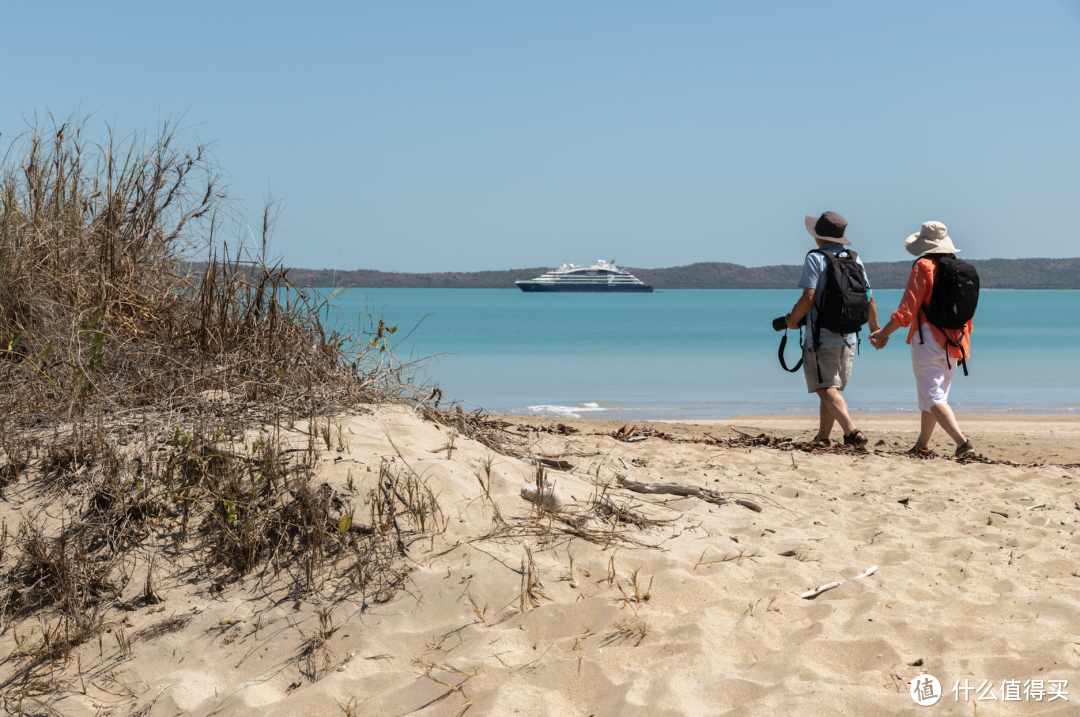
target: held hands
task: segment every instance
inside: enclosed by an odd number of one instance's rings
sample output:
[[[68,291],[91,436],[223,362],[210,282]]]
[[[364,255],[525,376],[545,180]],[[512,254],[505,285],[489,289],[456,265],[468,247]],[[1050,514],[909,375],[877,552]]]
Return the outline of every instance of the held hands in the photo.
[[[786,323],[788,328],[794,330],[800,329],[798,322],[793,320],[790,312],[786,317]]]
[[[892,318],[888,323],[877,330],[871,332],[869,339],[874,347],[879,350],[885,347],[891,334],[904,327]]]

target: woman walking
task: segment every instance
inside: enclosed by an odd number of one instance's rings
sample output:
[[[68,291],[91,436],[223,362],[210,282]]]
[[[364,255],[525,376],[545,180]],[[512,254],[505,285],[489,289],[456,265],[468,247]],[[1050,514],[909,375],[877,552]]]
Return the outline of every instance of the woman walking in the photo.
[[[952,258],[960,251],[954,247],[944,224],[937,222],[922,223],[921,231],[908,237],[905,242],[906,250],[919,258],[912,267],[899,308],[892,314],[889,323],[869,336],[876,349],[883,349],[891,334],[902,327],[910,327],[906,341],[910,345],[921,419],[921,430],[915,445],[909,452],[916,454],[928,454],[928,444],[936,426],[940,424],[956,444],[955,458],[962,458],[975,453],[974,448],[964,435],[947,401],[957,362],[970,357],[970,335],[973,329],[970,318],[961,329],[942,329],[927,322],[926,310],[930,303],[935,281],[939,273],[938,260],[944,257]]]

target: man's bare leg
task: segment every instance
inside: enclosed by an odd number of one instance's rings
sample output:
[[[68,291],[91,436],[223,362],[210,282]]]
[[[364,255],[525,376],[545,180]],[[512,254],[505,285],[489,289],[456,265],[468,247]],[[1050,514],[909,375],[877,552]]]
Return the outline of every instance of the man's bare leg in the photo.
[[[821,441],[829,439],[835,420],[831,412],[826,405],[824,400],[819,396],[819,430],[813,441]]]
[[[931,409],[933,416],[936,420],[955,442],[958,447],[965,443],[966,439],[951,409],[947,403],[933,405]]]
[[[855,426],[849,414],[847,405],[840,391],[835,388],[825,388],[815,391],[819,396],[823,407],[828,410],[832,417],[840,426],[845,436],[849,435],[855,430]]]

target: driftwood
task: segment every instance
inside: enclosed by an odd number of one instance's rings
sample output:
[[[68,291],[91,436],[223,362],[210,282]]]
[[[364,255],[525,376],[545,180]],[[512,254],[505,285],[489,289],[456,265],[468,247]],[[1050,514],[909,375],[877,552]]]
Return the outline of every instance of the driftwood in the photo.
[[[548,458],[527,457],[522,459],[525,463],[532,465],[537,465],[560,471],[569,471],[573,469],[575,465],[568,461]]]
[[[667,494],[691,497],[695,497],[705,501],[719,505],[734,504],[740,505],[756,512],[761,512],[762,508],[753,502],[741,499],[733,500],[728,498],[718,491],[700,487],[675,483],[652,483],[648,484],[630,480],[622,475],[617,475],[616,479],[619,486],[633,492],[645,494]]]
[[[823,585],[800,595],[801,598],[806,599],[811,599],[821,594],[822,593],[840,586],[845,581],[838,581]]]
[[[846,581],[842,580],[820,586],[812,590],[805,592],[799,596],[803,599],[814,599],[819,595],[827,591],[838,587]],[[852,578],[852,580],[868,577],[876,572],[878,566],[873,566],[862,573]]]

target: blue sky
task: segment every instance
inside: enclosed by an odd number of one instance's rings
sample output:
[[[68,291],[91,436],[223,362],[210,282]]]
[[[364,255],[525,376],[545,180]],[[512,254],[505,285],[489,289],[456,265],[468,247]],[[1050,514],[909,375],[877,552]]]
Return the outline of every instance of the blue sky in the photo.
[[[901,240],[927,220],[942,220],[967,258],[1080,255],[1076,220],[1080,186],[1080,3],[1074,1],[846,3],[621,2],[88,3],[17,3],[5,7],[0,84],[0,133],[11,138],[32,113],[93,113],[122,132],[154,128],[163,116],[182,114],[193,140],[211,141],[236,195],[254,212],[269,190],[284,202],[272,250],[292,266],[409,271],[504,269],[607,259],[642,268],[721,260],[751,265],[798,262],[811,245],[802,216],[832,209],[850,220],[849,235],[867,261],[905,259]]]

